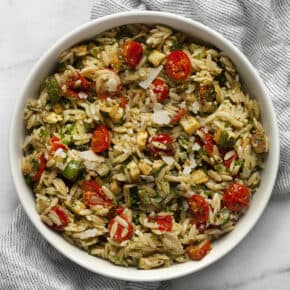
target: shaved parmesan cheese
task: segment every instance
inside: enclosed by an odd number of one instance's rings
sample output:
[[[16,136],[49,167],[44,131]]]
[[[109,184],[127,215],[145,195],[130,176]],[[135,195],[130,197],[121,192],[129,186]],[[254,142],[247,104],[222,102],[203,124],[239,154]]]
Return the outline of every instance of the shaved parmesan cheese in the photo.
[[[159,74],[163,68],[162,64],[161,66],[160,66],[156,68],[151,68],[149,72],[146,80],[139,82],[139,86],[143,88],[143,89],[147,89]]]
[[[180,103],[179,107],[185,109],[187,108],[185,101],[181,102],[183,103]]]
[[[198,143],[194,143],[192,148],[193,148],[194,151],[198,151],[201,147]]]
[[[194,113],[196,114],[196,112],[197,114],[200,108],[199,102],[195,101],[190,107],[190,110]]]
[[[93,161],[104,162],[105,158],[96,154],[91,150],[89,150],[85,151],[79,152],[79,154],[82,160],[83,159],[90,161]]]
[[[82,99],[87,99],[88,98],[88,94],[87,94],[84,92],[79,92],[78,95],[79,98]]]
[[[171,165],[175,162],[175,159],[173,157],[169,156],[163,156],[161,157],[166,164]]]
[[[59,148],[55,151],[54,156],[57,156],[62,158],[66,158],[66,154],[62,148]]]
[[[169,113],[167,111],[161,110],[160,111],[154,112],[152,116],[152,119],[154,123],[161,125],[165,125],[169,124],[171,120],[169,116]]]
[[[197,165],[195,159],[193,155],[190,155],[189,158],[189,164],[185,166],[184,165],[183,174],[185,175],[189,175],[191,173],[192,169],[194,169]]]
[[[185,175],[189,175],[191,173],[192,169],[192,167],[190,166],[185,166],[183,170],[183,174]]]
[[[190,155],[189,162],[190,160],[190,165],[193,169],[194,168],[197,166],[196,161],[193,155]]]

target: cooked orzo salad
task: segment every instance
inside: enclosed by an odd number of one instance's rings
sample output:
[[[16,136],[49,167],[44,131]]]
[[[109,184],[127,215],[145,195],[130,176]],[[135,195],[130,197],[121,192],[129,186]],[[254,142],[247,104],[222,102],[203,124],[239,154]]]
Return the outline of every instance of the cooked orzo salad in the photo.
[[[260,122],[259,108],[257,102],[246,94],[231,60],[216,48],[199,44],[182,33],[160,25],[153,26],[135,24],[115,28],[67,50],[60,55],[54,71],[43,81],[38,98],[30,100],[26,107],[24,117],[27,135],[23,147],[22,171],[35,196],[37,210],[43,222],[50,228],[59,232],[66,240],[93,255],[101,257],[121,266],[136,266],[142,269],[161,267],[190,260],[199,260],[211,252],[212,241],[233,230],[235,225],[250,205],[252,197],[260,181],[260,170],[263,166],[263,158],[268,149],[268,139]]]

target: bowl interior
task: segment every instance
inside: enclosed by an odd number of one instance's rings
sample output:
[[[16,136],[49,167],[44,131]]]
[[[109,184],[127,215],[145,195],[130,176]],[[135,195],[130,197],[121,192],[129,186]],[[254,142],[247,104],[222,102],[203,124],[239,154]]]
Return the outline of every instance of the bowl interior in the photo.
[[[261,80],[256,71],[241,52],[219,34],[201,24],[173,14],[156,12],[139,12],[135,11],[107,16],[84,25],[78,28],[60,40],[42,56],[34,67],[26,82],[21,95],[17,102],[11,125],[10,138],[10,161],[13,178],[21,202],[31,221],[42,235],[59,251],[73,261],[90,270],[103,275],[123,280],[140,281],[152,281],[172,279],[197,271],[211,264],[226,254],[243,239],[256,222],[264,209],[272,192],[278,167],[279,155],[278,131],[276,119],[271,101]],[[71,245],[60,236],[46,227],[40,220],[35,207],[34,197],[25,182],[21,172],[21,160],[22,156],[21,147],[24,139],[23,110],[28,98],[37,97],[40,83],[44,77],[48,75],[52,69],[58,56],[62,51],[79,42],[93,37],[97,34],[113,27],[131,23],[153,23],[163,24],[184,32],[194,37],[217,47],[232,59],[251,95],[257,99],[260,105],[263,125],[270,139],[270,150],[265,163],[265,168],[262,173],[262,179],[261,184],[254,196],[250,207],[245,215],[237,225],[234,231],[214,243],[213,251],[201,261],[176,264],[168,268],[155,269],[148,271],[116,266],[105,260],[91,256],[76,247]]]

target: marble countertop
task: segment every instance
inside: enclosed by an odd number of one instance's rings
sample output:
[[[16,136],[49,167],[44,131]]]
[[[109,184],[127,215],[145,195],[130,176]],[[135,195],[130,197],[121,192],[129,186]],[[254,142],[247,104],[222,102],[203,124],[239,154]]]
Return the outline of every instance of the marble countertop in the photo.
[[[1,182],[0,199],[0,232],[4,231],[5,227],[11,218],[15,209],[19,203],[9,170],[8,153],[8,130],[14,102],[18,96],[27,74],[39,56],[60,37],[78,25],[88,21],[92,0],[52,0],[48,1],[30,0],[23,1],[9,0],[0,0],[0,98],[1,102],[0,111],[1,156],[0,169]],[[206,269],[192,275],[179,279],[170,282],[170,288],[182,290],[189,289],[207,290],[216,289],[227,289],[246,290],[259,289],[268,290],[272,289],[279,290],[290,289],[290,252],[289,248],[290,242],[290,196],[278,196],[274,194],[262,217],[252,231],[234,250],[221,260]]]

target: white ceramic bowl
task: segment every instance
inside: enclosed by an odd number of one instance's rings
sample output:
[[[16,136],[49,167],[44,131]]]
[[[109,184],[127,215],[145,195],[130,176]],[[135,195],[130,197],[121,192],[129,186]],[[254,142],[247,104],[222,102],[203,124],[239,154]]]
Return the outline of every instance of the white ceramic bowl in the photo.
[[[237,245],[248,233],[252,229],[265,208],[272,192],[277,172],[279,159],[279,140],[277,124],[273,107],[271,100],[263,83],[257,72],[244,55],[229,41],[213,30],[201,24],[177,15],[158,12],[144,12],[136,11],[106,16],[83,25],[66,35],[42,55],[33,68],[26,81],[20,97],[17,102],[11,125],[10,136],[10,159],[12,174],[19,198],[27,214],[34,225],[48,242],[64,255],[76,263],[94,272],[107,276],[119,279],[135,281],[152,281],[165,280],[180,277],[197,271],[211,264],[221,258]],[[93,37],[99,33],[114,27],[132,23],[152,23],[163,24],[184,32],[196,38],[214,45],[231,58],[238,70],[251,95],[257,99],[260,105],[263,125],[270,139],[270,149],[262,175],[261,183],[246,214],[238,223],[234,231],[214,243],[212,251],[202,260],[198,262],[192,261],[187,263],[177,264],[167,268],[148,270],[139,270],[135,268],[128,268],[117,266],[105,260],[90,255],[65,241],[61,236],[51,230],[42,223],[36,210],[33,194],[26,184],[21,172],[21,162],[22,154],[21,147],[24,138],[23,111],[28,98],[37,95],[40,83],[51,71],[59,54],[64,50],[79,42]]]

